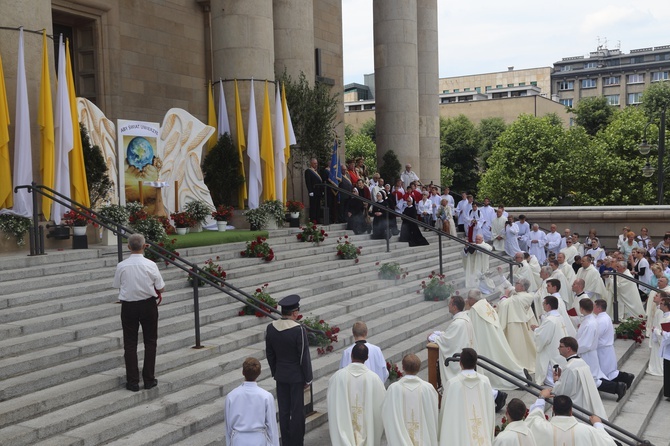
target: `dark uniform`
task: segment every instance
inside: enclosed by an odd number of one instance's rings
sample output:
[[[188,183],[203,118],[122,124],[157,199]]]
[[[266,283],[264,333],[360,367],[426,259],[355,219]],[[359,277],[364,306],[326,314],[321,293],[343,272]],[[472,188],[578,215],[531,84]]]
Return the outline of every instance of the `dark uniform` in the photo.
[[[321,199],[323,195],[323,189],[315,186],[323,183],[323,175],[310,167],[305,170],[304,174],[306,186],[309,194],[309,218],[310,222],[319,222],[319,209],[321,205]]]
[[[302,446],[305,429],[304,396],[304,387],[312,382],[313,377],[306,328],[291,319],[283,318],[268,325],[266,332],[266,353],[271,373],[277,384],[277,396],[279,416],[279,424],[283,446]],[[278,302],[283,311],[299,309],[299,295],[290,295]]]

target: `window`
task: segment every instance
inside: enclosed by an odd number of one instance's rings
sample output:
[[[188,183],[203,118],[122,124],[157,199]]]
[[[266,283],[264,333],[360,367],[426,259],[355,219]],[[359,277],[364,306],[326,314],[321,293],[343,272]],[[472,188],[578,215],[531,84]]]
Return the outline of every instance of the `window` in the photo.
[[[507,83],[507,87],[514,87],[514,84],[513,83],[509,83],[508,85]]]
[[[670,60],[670,53],[666,53],[664,54],[656,55],[655,57],[655,61],[659,61]]]
[[[567,65],[560,67],[560,71],[564,72],[565,71],[572,71],[572,66],[570,65]]]
[[[519,86],[524,86],[527,84],[524,82],[519,82]]]
[[[501,88],[504,86],[502,84],[498,84],[497,86],[496,84],[496,88]]]
[[[537,81],[531,81],[530,84],[532,86],[537,86]]]
[[[583,79],[581,82],[581,88],[584,89],[592,88],[596,88],[597,84],[597,80],[595,79]]]
[[[618,85],[620,84],[620,76],[611,76],[603,79],[604,84],[605,86]]]
[[[640,83],[644,83],[644,74],[629,74],[627,80],[628,78],[627,83],[630,84]]]
[[[629,93],[628,96],[628,105],[632,105],[639,104],[642,102],[642,94],[643,93],[640,92],[636,93]]]
[[[486,86],[485,89],[485,91],[487,91],[491,89],[493,87],[489,86]]]
[[[592,68],[596,68],[597,66],[597,62],[588,62],[584,63],[584,69]]]
[[[455,93],[457,93],[461,90],[459,89],[454,89],[453,92]]]
[[[466,88],[464,88],[464,92],[468,92],[472,90],[468,87]]]
[[[567,107],[572,107],[573,103],[573,99],[571,98],[567,98],[569,99],[560,99],[559,103],[560,102],[563,105]]]
[[[558,83],[558,89],[561,90],[573,90],[574,88],[574,81],[563,81]]]
[[[615,94],[613,95],[605,95],[605,97],[609,105],[614,106],[619,106],[620,104],[620,96],[619,94]]]
[[[644,62],[644,57],[642,56],[635,56],[637,57],[632,57],[630,58],[630,62],[631,64],[635,64]]]
[[[477,93],[481,93],[481,87],[476,87],[475,89]]]
[[[666,72],[653,72],[651,81],[654,82],[665,80],[669,80],[668,71],[664,71]]]
[[[442,94],[443,93],[444,94],[449,93],[449,90],[443,90]]]

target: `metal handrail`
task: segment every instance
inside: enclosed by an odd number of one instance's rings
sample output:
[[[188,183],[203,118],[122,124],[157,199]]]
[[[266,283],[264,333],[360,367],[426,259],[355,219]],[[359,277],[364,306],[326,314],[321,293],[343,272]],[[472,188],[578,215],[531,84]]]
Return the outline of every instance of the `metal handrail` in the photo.
[[[541,390],[544,388],[533,382],[519,375],[505,367],[482,355],[478,355],[477,365],[497,376],[517,386],[521,389],[539,398],[540,393],[537,389]],[[641,445],[654,446],[650,441],[645,440],[630,432],[603,419],[600,421],[606,426],[610,428],[609,434],[618,440],[628,445],[635,446]],[[584,414],[577,413],[573,413],[574,417],[586,423],[589,423],[589,417],[595,414],[573,403],[573,408]],[[453,361],[460,361],[460,353],[456,353],[452,356],[445,359],[445,365]],[[553,404],[551,399],[546,400],[549,404]]]
[[[246,305],[250,306],[265,316],[275,320],[279,319],[276,315],[282,315],[276,308],[270,308],[266,311],[267,306],[253,296],[227,282],[220,284],[220,279],[181,256],[176,256],[158,244],[146,239],[148,246],[147,250],[163,260],[186,272],[192,278],[194,305],[195,336],[196,344],[194,348],[202,348],[200,334],[198,285],[200,280]],[[95,211],[44,185],[38,185],[34,182],[29,185],[17,186],[14,191],[25,188],[30,193],[34,191],[66,207],[96,223],[114,232],[117,236],[117,249],[119,262],[123,260],[122,245],[122,238],[126,235],[136,233],[131,229],[98,215]],[[31,255],[44,255],[43,231],[39,224],[39,216],[37,210],[37,194],[33,194],[33,225],[30,230]],[[306,330],[326,336],[324,331],[301,324]],[[234,293],[242,294],[242,298]]]
[[[437,233],[438,239],[440,274],[443,274],[442,249],[442,236],[446,237],[463,245],[467,248],[471,247],[485,254],[509,265],[509,280],[513,283],[513,267],[522,265],[509,258],[504,257],[492,251],[487,250],[467,241],[436,228],[416,219],[411,218],[388,207],[383,210],[394,216],[414,223],[423,228]],[[329,189],[342,193],[365,203],[378,206],[380,205],[373,201],[329,183],[322,183],[315,186],[323,187],[326,192]],[[328,198],[325,198],[324,221],[328,225]],[[387,237],[387,252],[390,252],[390,241]],[[388,228],[388,218],[387,220],[387,230]],[[328,197],[327,192],[324,196]]]
[[[621,277],[627,280],[643,286],[651,290],[658,292],[664,291],[639,280],[621,273],[614,271],[607,271],[602,273],[601,272],[601,277],[612,276],[616,276]],[[613,282],[613,309],[612,309],[614,317],[613,319],[615,323],[619,323],[618,312],[618,290],[617,281],[616,278]]]

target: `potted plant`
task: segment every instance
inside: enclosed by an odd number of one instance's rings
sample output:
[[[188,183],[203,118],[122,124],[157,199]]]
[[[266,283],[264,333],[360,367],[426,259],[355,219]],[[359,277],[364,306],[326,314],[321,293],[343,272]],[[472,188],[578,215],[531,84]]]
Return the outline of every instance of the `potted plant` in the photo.
[[[323,228],[319,228],[316,224],[309,224],[304,227],[301,227],[302,232],[295,235],[297,239],[302,242],[311,242],[318,246],[321,241],[322,243],[328,235]]]
[[[19,247],[25,245],[25,234],[30,228],[32,224],[31,220],[28,218],[11,214],[0,215],[0,232],[4,232],[4,236],[8,241],[13,235],[16,239],[16,242]]]
[[[201,200],[195,200],[188,203],[184,206],[184,211],[189,214],[193,220],[193,224],[191,227],[191,232],[202,232],[202,227],[206,222],[207,217],[211,216],[211,207],[205,202]]]
[[[361,253],[362,246],[357,247],[348,240],[348,235],[338,238],[338,244],[336,247],[336,254],[338,258],[343,259],[354,259],[355,263],[359,261],[358,257]]]
[[[313,332],[307,332],[309,346],[316,346],[318,355],[320,356],[325,354],[334,350],[332,343],[334,342],[338,342],[338,334],[340,330],[338,326],[330,326],[327,322],[322,319],[318,319],[314,316],[312,317],[307,317],[303,320],[304,325],[313,329],[323,331],[325,335]]]
[[[251,299],[247,299],[248,304],[244,306],[242,310],[240,310],[238,314],[239,316],[250,315],[254,315],[259,318],[265,317],[265,314],[260,312],[250,305],[251,304],[255,305],[264,310],[265,312],[270,313],[272,308],[277,309],[277,302],[266,290],[270,284],[265,283],[262,287],[256,289],[253,296],[256,300],[262,302],[260,305],[256,303]]]
[[[424,300],[429,301],[442,301],[448,299],[451,295],[454,289],[453,283],[446,283],[444,279],[446,277],[442,274],[438,274],[433,270],[428,277],[429,281],[427,283],[425,280],[421,282],[420,286],[421,288],[416,293],[424,292]]]
[[[250,209],[244,212],[244,215],[250,225],[250,230],[255,231],[262,230],[266,225],[268,219],[268,215],[266,214],[265,210],[259,207],[255,209]]]
[[[63,222],[64,224],[72,227],[74,235],[79,236],[86,235],[87,225],[91,221],[89,217],[85,211],[78,212],[74,210],[70,210],[63,215]]]
[[[288,200],[286,203],[286,209],[289,214],[290,214],[290,218],[295,219],[299,218],[300,214],[300,212],[304,209],[304,205],[301,201],[296,201]]]
[[[99,210],[96,213],[99,218],[106,220],[110,223],[116,223],[122,226],[127,226],[129,222],[130,212],[123,206],[116,204],[109,204],[104,206]],[[116,245],[116,240],[115,233],[104,227],[101,236],[104,245]]]
[[[268,229],[276,229],[283,226],[285,218],[285,211],[284,204],[279,200],[271,200],[263,203],[258,207],[267,215],[267,223]]]
[[[267,242],[265,238],[258,236],[255,240],[246,242],[246,249],[240,253],[244,257],[250,257],[262,258],[266,261],[272,261],[274,258],[274,253],[272,249]]]
[[[217,224],[218,231],[221,232],[225,231],[228,223],[228,221],[232,219],[234,210],[232,206],[220,205],[216,207],[215,211],[210,214],[216,220]]]
[[[182,235],[186,234],[188,229],[195,223],[192,217],[188,212],[183,211],[179,212],[171,213],[170,215],[174,223],[178,235]]]

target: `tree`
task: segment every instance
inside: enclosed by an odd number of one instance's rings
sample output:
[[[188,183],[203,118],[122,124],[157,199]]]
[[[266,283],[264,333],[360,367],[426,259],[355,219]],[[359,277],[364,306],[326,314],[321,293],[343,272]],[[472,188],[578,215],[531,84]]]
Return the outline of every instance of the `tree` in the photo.
[[[338,124],[336,120],[338,108],[338,96],[331,93],[330,87],[322,83],[317,83],[311,88],[303,72],[296,81],[284,71],[277,79],[285,85],[287,102],[298,145],[292,149],[292,154],[298,154],[296,161],[301,163],[305,158],[316,157],[320,165],[328,166],[330,162],[333,142],[336,135],[335,128]]]
[[[446,119],[440,118],[440,133],[441,165],[453,169],[453,188],[460,190],[476,191],[479,178],[477,158],[481,144],[481,136],[472,122],[464,114],[453,118]]]
[[[607,127],[613,117],[614,109],[603,95],[595,97],[584,98],[579,101],[576,107],[567,109],[575,114],[575,120],[576,124],[584,128],[589,135],[594,136],[600,131]]]
[[[374,118],[370,118],[362,124],[360,130],[359,128],[359,133],[367,135],[372,141],[376,143],[376,121]]]
[[[400,178],[400,174],[402,166],[397,156],[393,150],[388,150],[384,155],[382,159],[382,164],[379,170],[380,176],[384,179],[386,183],[390,183],[392,186],[395,185],[395,181]]]
[[[507,126],[503,119],[498,117],[494,117],[492,118],[486,118],[481,120],[478,126],[478,130],[482,139],[482,143],[479,154],[479,166],[485,171],[488,167],[488,159],[490,156],[493,148],[499,136],[503,133]]]
[[[646,114],[650,119],[658,117],[663,109],[666,109],[666,119],[668,119],[667,112],[670,108],[670,81],[665,80],[665,81],[652,83],[644,92],[642,98],[642,107]]]
[[[86,127],[80,123],[80,130],[85,169],[91,209],[96,209],[107,200],[109,194],[113,187],[113,183],[109,177],[106,163],[100,147],[92,144]]]
[[[353,159],[357,157],[364,157],[368,173],[371,175],[377,171],[376,152],[376,145],[368,135],[358,133],[353,135],[350,139],[346,140],[346,159]]]
[[[217,206],[222,204],[229,205],[238,204],[238,189],[244,183],[244,179],[239,173],[239,154],[237,149],[228,133],[224,133],[206,156],[202,167],[205,183],[209,189],[214,205]]]

